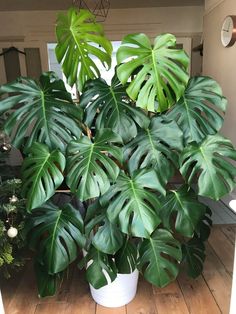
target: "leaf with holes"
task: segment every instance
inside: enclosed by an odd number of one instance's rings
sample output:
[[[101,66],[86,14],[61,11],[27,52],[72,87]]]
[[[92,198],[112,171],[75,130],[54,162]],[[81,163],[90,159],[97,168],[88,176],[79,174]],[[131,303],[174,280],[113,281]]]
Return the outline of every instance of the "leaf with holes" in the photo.
[[[29,247],[37,251],[37,262],[43,265],[48,274],[56,274],[66,269],[78,256],[78,247],[84,247],[85,243],[85,239],[82,234],[83,230],[83,222],[79,210],[75,209],[71,204],[67,204],[60,208],[50,202],[39,208],[32,213],[26,225],[26,229],[30,235],[29,240]]]
[[[161,117],[153,117],[148,128],[139,130],[138,135],[124,147],[124,157],[128,164],[129,170],[132,174],[136,169],[147,168],[151,168],[155,170],[162,185],[165,186],[170,178],[174,175],[175,170],[178,166],[178,154],[183,148],[182,136],[183,136],[182,132],[174,121],[169,121],[165,122]]]
[[[86,270],[86,277],[89,283],[96,289],[98,289],[106,285],[110,282],[108,281],[113,282],[117,276],[117,269],[114,261],[111,255],[110,256],[99,251],[95,248],[96,247],[91,246],[88,253],[87,254],[84,258],[88,266]],[[106,275],[104,273],[105,271]]]
[[[206,207],[206,212],[204,216],[203,216],[198,224],[195,229],[195,233],[202,241],[206,241],[209,237],[212,225],[212,221],[211,217],[212,213],[211,209],[208,207]]]
[[[205,259],[205,248],[204,244],[202,240],[196,237],[195,237],[183,245],[182,246],[183,256],[183,260],[187,265],[187,272],[190,277],[195,278],[199,276],[202,272]]]
[[[68,172],[67,177],[67,183],[73,193],[76,193],[77,197],[82,201],[97,197],[105,193],[110,188],[110,182],[115,181],[119,173],[120,169],[112,157],[121,162],[122,160],[122,150],[111,143],[122,143],[122,140],[118,134],[116,134],[109,129],[103,129],[98,131],[93,141],[85,136],[78,140],[70,143],[68,147],[68,159],[67,168]]]
[[[179,264],[182,259],[181,245],[172,235],[171,233],[166,230],[162,229],[157,229],[151,236],[149,239],[145,239],[141,245],[139,251],[140,258],[140,262],[139,267],[143,274],[145,279],[151,283],[159,287],[164,287],[176,278],[178,274],[179,270]]]
[[[185,178],[187,178],[189,184],[191,184],[193,178],[198,176],[198,194],[204,196],[217,200],[234,189],[235,185],[236,167],[229,161],[232,160],[236,161],[236,152],[230,140],[227,139],[217,134],[209,136],[200,144],[193,143],[185,148],[180,158],[180,164],[181,166],[180,171]]]
[[[103,79],[99,79],[88,81],[85,85],[81,99],[80,106],[85,109],[85,113],[86,117],[85,122],[90,128],[94,121],[96,121],[96,129],[109,128],[120,135],[125,143],[137,135],[137,126],[143,127],[147,127],[149,123],[149,118],[143,113],[141,109],[134,107],[134,106],[127,96],[125,89],[120,83],[116,75],[112,79],[111,87]],[[97,114],[98,110],[100,114]]]
[[[22,195],[26,198],[27,202],[26,208],[29,211],[41,205],[54,195],[56,189],[60,186],[64,179],[63,172],[65,168],[65,158],[63,154],[57,150],[50,152],[49,151],[47,146],[39,143],[35,143],[26,151],[29,155],[24,159],[21,171],[22,173],[22,180],[23,184],[22,189]]]
[[[45,143],[51,149],[59,148],[61,151],[65,151],[66,146],[72,139],[80,136],[81,132],[80,126],[82,117],[82,111],[72,103],[71,96],[66,90],[65,86],[62,80],[58,79],[53,72],[46,72],[40,76],[39,83],[29,78],[20,78],[16,81],[0,87],[0,96],[6,93],[18,93],[0,100],[0,114],[8,111],[11,109],[15,109],[9,116],[4,125],[5,132],[12,138],[12,145],[20,149],[24,142],[24,138],[28,137],[25,147],[29,147],[35,142]],[[19,103],[21,106],[17,106]]]
[[[117,251],[114,257],[117,269],[118,269],[118,273],[124,274],[128,274],[133,272],[137,267],[138,261],[138,252],[136,246],[128,239],[127,239],[120,249],[121,250]]]
[[[184,94],[177,103],[167,115],[170,119],[174,119],[183,131],[185,140],[188,143],[193,141],[200,142],[208,135],[213,135],[219,131],[223,123],[223,118],[217,111],[224,113],[226,109],[227,102],[226,98],[222,94],[222,90],[216,81],[208,77],[192,77],[189,81]]]
[[[116,181],[107,192],[99,199],[103,207],[107,206],[107,215],[109,220],[114,223],[119,223],[121,231],[127,234],[131,234],[134,236],[147,238],[153,232],[160,222],[160,219],[157,214],[157,209],[161,207],[155,191],[165,194],[165,190],[160,183],[155,172],[152,170],[148,171],[145,169],[136,172],[130,177],[123,173],[120,174]]]
[[[56,27],[57,45],[55,50],[58,62],[62,64],[62,69],[67,79],[68,85],[73,86],[76,82],[80,91],[81,91],[85,82],[89,79],[93,79],[100,76],[99,68],[96,61],[100,61],[104,66],[110,67],[111,63],[112,44],[104,36],[102,26],[95,22],[95,16],[87,10],[80,9],[79,11],[75,8],[70,8],[66,14],[62,13],[58,15],[57,23]]]
[[[119,65],[117,69],[117,75],[122,84],[126,84],[131,76],[136,72],[127,89],[127,93],[132,100],[137,100],[137,106],[152,112],[156,111],[161,112],[165,111],[174,105],[177,100],[182,96],[189,77],[186,71],[189,63],[189,59],[183,49],[175,49],[176,43],[176,39],[174,35],[168,34],[163,34],[156,37],[154,41],[154,45],[152,45],[150,39],[144,34],[132,34],[127,36],[123,39],[121,47],[117,50],[117,60]]]
[[[177,190],[170,190],[165,197],[160,197],[159,200],[162,205],[160,210],[159,215],[162,220],[164,227],[170,230],[172,229],[172,224],[173,222],[176,231],[182,235],[188,237],[192,237],[194,233],[196,227],[205,213],[206,209],[206,206],[199,202],[195,193],[192,189],[187,186],[183,186]]]
[[[95,248],[100,251],[107,254],[114,254],[120,249],[122,245],[124,240],[124,236],[120,230],[119,230],[115,224],[112,224],[105,216],[103,223],[103,225],[99,226],[93,238],[92,243]]]

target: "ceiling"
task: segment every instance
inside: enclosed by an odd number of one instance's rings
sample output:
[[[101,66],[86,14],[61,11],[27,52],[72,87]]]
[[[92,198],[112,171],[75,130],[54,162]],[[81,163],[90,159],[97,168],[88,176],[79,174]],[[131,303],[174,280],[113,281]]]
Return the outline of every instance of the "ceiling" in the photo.
[[[30,10],[63,10],[69,8],[72,3],[72,0],[9,0],[0,0],[0,11],[7,11]],[[203,5],[204,0],[144,0],[146,1],[140,0],[111,0],[111,8],[115,9],[124,8],[136,8],[149,7],[182,6],[188,6]]]

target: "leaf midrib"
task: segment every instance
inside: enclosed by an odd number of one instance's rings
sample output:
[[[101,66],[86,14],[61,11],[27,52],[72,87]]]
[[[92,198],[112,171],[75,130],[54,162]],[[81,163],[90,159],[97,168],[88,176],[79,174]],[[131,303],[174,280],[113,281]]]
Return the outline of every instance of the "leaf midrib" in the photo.
[[[83,65],[85,66],[87,74],[89,74],[89,71],[86,60],[85,61],[84,55],[77,40],[77,39],[72,26],[70,26],[70,30],[74,40],[78,48],[80,54],[83,61]],[[90,75],[89,77],[91,78]]]
[[[53,257],[53,249],[55,241],[56,233],[56,232],[58,228],[59,221],[61,217],[62,213],[62,210],[59,210],[58,215],[58,216],[54,225],[54,227],[51,240],[50,251],[50,270],[51,268],[51,267],[53,264],[52,255]],[[52,265],[51,264],[52,262]]]
[[[46,137],[49,138],[50,146],[52,145],[51,139],[50,136],[49,128],[46,114],[45,97],[45,93],[42,89],[40,92],[41,97],[42,113],[44,122]]]
[[[33,181],[33,185],[31,190],[32,192],[32,197],[34,194],[35,186],[38,185],[38,181],[41,180],[41,173],[51,156],[52,155],[48,153],[47,156],[47,157],[44,161],[40,167],[38,172],[37,173],[36,177]],[[46,191],[45,191],[46,193],[48,192]],[[50,166],[50,163],[49,164]],[[31,201],[32,203],[32,200]]]

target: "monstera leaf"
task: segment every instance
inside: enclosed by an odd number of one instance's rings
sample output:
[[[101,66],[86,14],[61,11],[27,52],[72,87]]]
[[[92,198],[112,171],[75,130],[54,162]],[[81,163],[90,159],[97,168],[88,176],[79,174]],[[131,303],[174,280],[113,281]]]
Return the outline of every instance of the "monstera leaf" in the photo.
[[[85,123],[90,127],[92,124],[96,115],[96,126],[97,129],[106,128],[110,128],[121,136],[124,142],[126,142],[137,135],[137,124],[141,127],[147,127],[149,123],[148,117],[138,108],[134,107],[130,100],[128,98],[124,88],[120,83],[115,74],[110,87],[104,80],[100,79],[88,81],[85,85],[81,99],[80,106],[85,109],[86,115]],[[97,115],[98,109],[99,111],[98,117]]]
[[[182,132],[174,121],[170,122],[165,122],[161,117],[153,117],[148,128],[139,130],[138,135],[129,143],[125,146],[124,153],[125,160],[127,160],[129,169],[131,173],[137,169],[150,167],[155,170],[162,185],[165,186],[169,179],[174,175],[175,169],[178,165],[178,155],[175,150],[181,151],[183,147],[182,138]]]
[[[22,182],[23,180],[22,192],[23,196],[27,199],[27,210],[30,211],[35,208],[42,205],[45,202],[52,196],[54,195],[56,189],[60,186],[63,181],[64,177],[62,173],[65,168],[65,158],[63,154],[57,150],[50,152],[49,151],[47,146],[39,143],[35,143],[28,149],[27,153],[30,155],[24,159],[22,167]]]
[[[127,239],[125,243],[123,244],[121,248],[115,255],[114,260],[115,258],[115,263],[118,270],[118,273],[124,274],[128,274],[133,272],[137,267],[138,259],[138,253],[137,249],[133,243],[128,239]]]
[[[219,131],[223,123],[223,118],[217,111],[225,112],[227,103],[226,98],[222,96],[222,91],[217,82],[208,77],[194,77],[190,79],[183,96],[172,109],[168,115],[169,118],[175,120],[183,131],[185,140],[188,143],[192,141],[200,142],[208,135],[214,134]]]
[[[192,190],[186,186],[182,186],[178,191],[172,190],[168,192],[166,196],[159,199],[162,205],[159,214],[162,220],[164,227],[171,230],[171,226],[173,222],[173,218],[175,217],[174,221],[175,229],[176,231],[184,236],[188,237],[192,237],[194,233],[196,227],[205,213],[206,209],[205,205],[201,204],[197,199],[196,195],[193,190]]]
[[[95,22],[95,16],[93,15],[87,10],[82,9],[78,11],[74,8],[68,10],[67,14],[61,13],[58,16],[56,30],[57,41],[58,43],[55,50],[58,62],[62,64],[62,69],[67,79],[69,85],[73,86],[76,82],[81,92],[84,83],[89,79],[93,79],[100,76],[99,68],[96,64],[97,60],[101,62],[105,66],[110,67],[111,61],[112,45],[104,36],[102,26]]]
[[[100,200],[101,204],[107,207],[107,215],[110,221],[114,223],[119,222],[122,232],[134,235],[134,236],[147,238],[154,230],[160,222],[160,220],[156,212],[160,205],[156,195],[156,193],[150,191],[150,189],[160,192],[164,194],[165,190],[160,183],[155,172],[151,170],[147,171],[146,169],[144,170],[138,171],[131,176],[131,178],[123,173],[120,174],[115,183],[111,187],[106,194],[104,194]]]
[[[236,168],[228,159],[236,160],[236,152],[231,142],[227,139],[217,134],[209,136],[200,144],[193,143],[185,148],[181,156],[180,161],[181,166],[180,171],[185,178],[188,178],[188,183],[190,184],[193,178],[199,175],[198,180],[198,194],[204,196],[217,200],[232,190],[235,186]]]
[[[118,229],[116,225],[111,223],[106,217],[104,220],[104,224],[98,228],[97,232],[96,233],[93,238],[92,243],[96,249],[104,253],[109,254],[115,254],[121,247],[123,243],[124,239],[122,232]]]
[[[99,251],[92,246],[91,246],[89,251],[87,255],[85,256],[85,260],[88,266],[86,272],[86,277],[89,283],[96,289],[98,289],[106,285],[110,282],[114,281],[117,276],[117,269],[114,261],[111,256],[110,256]]]
[[[81,133],[79,126],[82,116],[81,110],[72,103],[71,96],[66,90],[63,81],[58,79],[53,72],[48,72],[41,75],[39,82],[26,78],[20,78],[15,82],[4,85],[0,87],[0,95],[7,93],[17,93],[17,95],[10,96],[0,101],[0,114],[16,107],[16,110],[11,113],[4,126],[6,133],[12,137],[12,145],[19,149],[24,141],[24,137],[29,136],[25,146],[29,147],[35,142],[45,143],[50,149],[58,148],[62,151],[64,151],[67,143],[71,141],[75,137],[79,137]],[[20,108],[15,106],[21,104]]]
[[[203,264],[205,260],[205,248],[204,244],[202,240],[196,237],[194,237],[194,238],[182,245],[183,257],[183,262],[185,262],[187,266],[187,272],[190,277],[195,278],[199,276],[202,272],[203,268]]]
[[[155,111],[162,112],[170,108],[182,95],[188,80],[188,74],[185,72],[189,63],[189,58],[183,50],[178,49],[174,49],[176,44],[176,38],[170,34],[163,34],[156,37],[153,46],[146,34],[132,34],[127,36],[123,39],[122,44],[117,53],[117,60],[119,65],[117,71],[118,77],[122,84],[126,84],[136,70],[136,75],[127,88],[127,92],[131,99],[137,100],[137,106],[153,112]],[[123,62],[127,63],[121,64]]]
[[[85,243],[85,240],[81,232],[83,231],[83,221],[80,212],[71,205],[66,203],[61,209],[51,203],[39,208],[31,215],[26,227],[26,229],[30,235],[29,242],[30,247],[37,251],[37,262],[43,265],[48,274],[56,274],[66,269],[70,263],[71,263],[77,258],[78,252],[78,246],[83,247]]]
[[[152,235],[149,239],[145,239],[141,245],[139,250],[140,258],[140,262],[139,267],[143,274],[145,279],[151,283],[159,287],[164,287],[176,278],[178,274],[179,269],[178,264],[182,258],[181,246],[179,242],[173,237],[171,233],[166,230],[162,229],[157,229]]]
[[[84,137],[76,141],[71,142],[68,147],[68,168],[67,183],[73,193],[76,193],[77,197],[82,201],[93,198],[105,193],[110,188],[110,181],[115,181],[118,175],[120,170],[117,164],[112,159],[112,157],[121,162],[122,158],[122,152],[120,148],[111,144],[112,142],[121,143],[122,141],[120,137],[109,129],[103,129],[98,131],[93,143],[88,137]]]

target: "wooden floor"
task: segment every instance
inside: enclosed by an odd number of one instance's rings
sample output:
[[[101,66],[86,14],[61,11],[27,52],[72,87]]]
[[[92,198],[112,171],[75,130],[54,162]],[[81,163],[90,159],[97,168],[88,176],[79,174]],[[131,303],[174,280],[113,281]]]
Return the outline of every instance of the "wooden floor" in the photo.
[[[218,225],[213,227],[211,235],[207,244],[207,257],[203,274],[198,279],[194,280],[188,278],[183,274],[179,276],[177,281],[163,289],[159,289],[152,286],[140,278],[140,281],[136,298],[129,304],[121,308],[113,309],[108,309],[95,304],[90,296],[88,286],[84,279],[83,273],[78,272],[76,268],[69,276],[68,280],[64,282],[60,292],[56,297],[41,300],[37,298],[35,283],[31,267],[26,270],[23,278],[16,278],[1,286],[6,312],[6,314],[94,314],[168,314],[170,313],[183,314],[189,313],[194,314],[202,314],[229,313],[230,294],[232,278],[234,249],[234,242],[236,229],[236,225]]]

